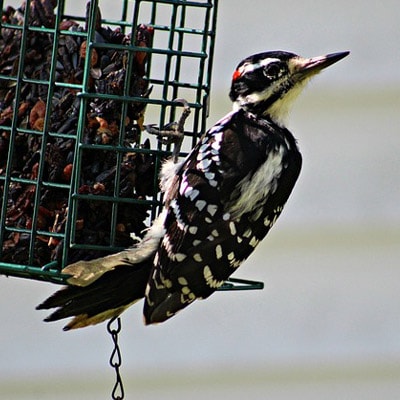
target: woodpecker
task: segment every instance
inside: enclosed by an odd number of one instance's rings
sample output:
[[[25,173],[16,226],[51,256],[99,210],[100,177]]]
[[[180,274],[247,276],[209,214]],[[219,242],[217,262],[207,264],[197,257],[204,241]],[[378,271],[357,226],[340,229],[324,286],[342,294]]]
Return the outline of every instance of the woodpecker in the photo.
[[[41,309],[58,308],[44,321],[52,321],[68,317],[74,317],[64,330],[95,324],[118,315],[132,304],[144,297],[144,323],[149,324],[164,322],[197,299],[205,299],[218,289],[224,282],[249,256],[275,223],[291,193],[301,170],[302,158],[293,135],[285,126],[288,113],[293,101],[311,78],[325,68],[347,56],[350,52],[340,52],[312,58],[304,58],[290,52],[270,51],[253,55],[240,62],[233,74],[229,95],[234,109],[206,132],[186,158],[180,162],[166,161],[160,175],[161,189],[164,193],[164,209],[148,231],[140,244],[119,253],[91,261],[83,261],[67,266],[62,272],[72,276],[68,279],[69,285],[54,294],[36,308]]]

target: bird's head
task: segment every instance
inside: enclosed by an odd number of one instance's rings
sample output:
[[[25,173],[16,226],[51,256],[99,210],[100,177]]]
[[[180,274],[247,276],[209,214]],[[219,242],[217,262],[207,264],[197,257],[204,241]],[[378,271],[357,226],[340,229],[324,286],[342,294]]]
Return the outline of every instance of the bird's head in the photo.
[[[230,97],[234,104],[234,109],[242,108],[259,116],[268,117],[278,124],[282,125],[293,101],[298,95],[312,76],[348,55],[350,52],[340,52],[312,58],[303,58],[293,53],[281,51],[271,51],[253,55],[240,62],[233,74]]]

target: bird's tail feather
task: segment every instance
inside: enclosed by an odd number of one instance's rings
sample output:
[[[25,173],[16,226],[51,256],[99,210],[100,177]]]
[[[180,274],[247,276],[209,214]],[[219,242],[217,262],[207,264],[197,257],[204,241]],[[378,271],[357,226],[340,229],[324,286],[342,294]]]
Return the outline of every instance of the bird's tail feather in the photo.
[[[128,307],[139,300],[143,297],[152,265],[151,259],[138,264],[124,264],[116,266],[113,270],[108,271],[95,281],[89,285],[84,287],[74,286],[67,286],[56,292],[42,303],[35,308],[40,309],[47,309],[58,308],[51,314],[45,318],[46,322],[57,320],[70,317],[75,317],[63,328],[66,330],[77,328],[99,323],[120,314]]]
[[[143,313],[144,317],[144,321],[146,325],[157,324],[165,321],[173,316],[181,310],[193,302],[194,300],[183,299],[184,295],[178,292],[170,293],[166,291],[158,291],[156,296],[160,296],[160,301],[156,298],[151,302],[147,296],[144,306]]]

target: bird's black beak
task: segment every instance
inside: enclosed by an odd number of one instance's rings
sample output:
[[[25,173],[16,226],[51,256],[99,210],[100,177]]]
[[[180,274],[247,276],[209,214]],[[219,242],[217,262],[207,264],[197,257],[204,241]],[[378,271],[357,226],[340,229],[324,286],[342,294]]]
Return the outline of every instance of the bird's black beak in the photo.
[[[339,52],[317,57],[309,58],[305,58],[299,57],[293,60],[294,66],[294,74],[299,80],[310,77],[315,74],[319,73],[323,69],[337,62],[345,57],[351,52],[346,51],[344,52]]]

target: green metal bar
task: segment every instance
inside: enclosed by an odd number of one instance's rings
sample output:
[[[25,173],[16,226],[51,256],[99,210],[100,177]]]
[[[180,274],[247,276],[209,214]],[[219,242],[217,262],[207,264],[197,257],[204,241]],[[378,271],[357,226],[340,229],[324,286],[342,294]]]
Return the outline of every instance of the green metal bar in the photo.
[[[204,34],[204,30],[203,29],[180,27],[176,27],[175,30],[177,33],[184,34],[202,35]],[[156,25],[152,25],[153,28],[160,31],[168,31],[170,30],[169,26],[165,25],[160,25],[154,24]]]
[[[120,186],[121,168],[123,157],[123,152],[116,152],[116,168],[115,172],[113,194],[116,201],[112,202],[112,206],[110,226],[110,246],[115,246],[117,230],[116,229],[117,225],[119,201]],[[125,77],[123,91],[123,96],[129,96],[130,92],[131,82],[129,78],[133,72],[133,59],[134,53],[133,49],[138,49],[135,45],[135,41],[137,21],[137,15],[134,15],[130,30],[131,38],[131,46],[125,46],[124,52],[127,52],[127,56]],[[125,120],[127,115],[128,103],[124,101],[121,105],[121,115],[119,129],[118,146],[123,148],[123,143],[125,139]],[[124,9],[125,15],[126,18],[126,9]]]
[[[16,110],[14,110],[12,120],[7,159],[8,161],[6,167],[5,174],[4,189],[2,201],[0,220],[0,243],[4,243],[4,236],[6,224],[6,215],[9,195],[8,190],[11,180],[12,164],[11,160],[14,153],[14,144],[16,140],[17,133],[16,129],[18,116]],[[19,60],[17,72],[17,79],[15,89],[14,103],[16,108],[19,106],[21,92],[22,80],[24,69],[24,58],[20,57]],[[23,30],[21,35],[20,54],[25,54],[25,52],[27,41],[27,30]],[[25,12],[24,17],[26,21],[29,19],[30,7],[25,7]],[[3,251],[0,245],[0,258],[1,258]]]
[[[36,232],[38,237],[39,236],[54,237],[60,238],[64,237],[64,234],[60,233],[46,231],[38,230]],[[10,232],[25,233],[29,234],[31,233],[31,229],[15,227],[5,227],[5,231]]]
[[[13,24],[5,23],[1,23],[1,27],[4,28],[19,30],[23,31],[22,30],[24,29],[24,26]],[[3,10],[3,7],[0,9]]]
[[[41,28],[37,31],[42,32],[51,33],[53,37],[52,54],[50,66],[48,86],[46,104],[42,138],[40,151],[41,155],[38,164],[37,181],[33,204],[32,224],[29,247],[29,264],[34,264],[35,244],[38,234],[37,230],[38,222],[40,199],[42,195],[41,190],[43,182],[43,177],[45,168],[47,140],[48,136],[46,133],[50,124],[50,118],[52,106],[52,100],[55,87],[53,84],[55,81],[56,68],[58,52],[59,32],[57,29],[43,29]],[[55,27],[58,27],[61,21],[62,17],[61,13],[64,8],[64,0],[58,0],[58,4],[55,21]],[[37,29],[29,29],[35,31]]]
[[[203,105],[202,111],[201,126],[201,132],[207,131],[206,123],[209,113],[209,109],[210,93],[212,78],[212,69],[214,58],[215,41],[217,25],[218,5],[218,0],[214,0],[214,5],[213,12],[211,20],[211,28],[208,33],[209,39],[209,44],[208,53],[209,55],[208,60],[206,77],[204,81],[207,83],[207,87],[205,88],[205,92],[202,103]]]
[[[186,11],[186,7],[184,5],[181,9],[181,17],[179,22],[179,26],[176,27],[175,30],[178,34],[177,52],[174,78],[174,82],[180,82],[180,76],[182,60],[182,56],[183,42],[184,35],[179,28],[182,28],[185,24]],[[169,123],[175,121],[175,112],[176,108],[171,106],[170,119]],[[172,98],[174,99],[179,97],[178,92],[178,86],[173,84],[173,93]]]
[[[260,281],[256,281],[248,280],[234,278],[230,278],[217,290],[222,291],[247,290],[260,290],[264,288],[264,283]]]
[[[71,139],[75,140],[76,139],[76,135],[70,133],[66,133],[52,132],[48,131],[47,134],[50,137],[60,138],[67,139]]]
[[[192,1],[182,0],[156,0],[159,4],[180,5],[186,5],[192,7],[198,7],[203,8],[212,7],[212,4],[208,3]],[[152,3],[155,0],[140,0],[143,1]]]
[[[79,31],[63,30],[59,30],[59,34],[62,35],[66,35],[74,37],[79,37],[86,38],[86,33],[84,32]],[[71,19],[80,20],[75,17],[71,17],[70,19]],[[62,16],[66,19],[68,19],[68,17],[66,15]],[[64,2],[65,4],[65,1]]]
[[[121,16],[120,23],[121,21],[125,21],[127,20],[128,10],[128,1],[123,1]],[[124,33],[125,33],[125,24],[119,24],[119,25]],[[102,23],[108,24],[107,20],[103,20],[105,21]],[[133,27],[137,26],[134,23]]]
[[[174,46],[174,36],[177,19],[178,9],[175,4],[173,5],[170,20],[170,27],[168,43],[168,51],[164,52],[167,56],[166,59],[165,70],[164,68],[165,73],[164,77],[165,81],[168,81],[170,76],[171,71],[172,57],[180,53],[173,50]],[[160,115],[160,119],[159,126],[161,127],[165,125],[166,121],[166,107],[162,104]],[[162,93],[162,99],[167,101],[168,97],[168,86],[167,82],[164,82]]]
[[[156,200],[148,200],[142,199],[128,198],[115,196],[108,196],[89,194],[74,194],[73,197],[76,200],[96,201],[111,202],[117,202],[129,204],[135,204],[148,205],[152,206],[155,205],[157,206],[161,203]]]
[[[124,153],[130,153],[134,151],[136,153],[149,154],[153,154],[157,156],[157,155],[163,157],[170,155],[171,153],[170,151],[162,150],[155,150],[143,148],[131,148],[123,146],[117,146],[97,144],[88,144],[84,143],[86,144],[80,144],[79,148],[84,149],[97,150],[110,151],[115,150]]]
[[[114,245],[108,244],[110,245],[99,245],[79,243],[74,243],[71,245],[71,249],[89,250],[94,251],[98,251],[105,252],[114,253],[127,249],[124,247],[119,247]]]
[[[148,104],[164,106],[176,106],[176,104],[171,100],[148,99],[141,97],[117,95],[97,93],[85,92],[81,92],[83,93],[79,93],[79,97],[83,98],[102,99],[121,101],[132,102],[144,103]],[[202,104],[193,103],[189,103],[190,108],[201,108]],[[152,83],[155,81],[151,80],[149,81]],[[183,87],[189,87],[187,86],[182,86]]]
[[[202,101],[202,96],[203,92],[200,88],[204,78],[204,71],[206,59],[199,59],[198,84],[198,88],[196,92],[196,102],[201,103]],[[210,14],[210,7],[206,13],[204,24],[202,40],[202,47],[201,51],[207,54],[208,42],[208,34]],[[194,131],[196,131],[197,136],[202,134],[205,130],[205,127],[201,124],[200,120],[204,113],[200,113],[200,110],[196,109],[194,115]],[[192,139],[192,147],[196,144],[196,139],[195,134]]]
[[[49,28],[42,26],[39,27],[35,26],[29,26],[26,24],[23,26],[31,32],[46,33],[50,34],[54,34],[56,29],[54,28]],[[57,26],[56,24],[55,26]]]
[[[148,53],[154,54],[167,55],[169,56],[178,55],[186,57],[203,58],[207,58],[207,54],[202,52],[184,51],[174,50],[172,47],[167,49],[163,49],[154,47],[154,48],[141,47],[137,47],[133,45],[128,48],[126,45],[122,45],[106,43],[94,43],[93,48],[99,49],[103,49],[134,52],[138,50]],[[167,30],[171,32],[171,29]]]
[[[4,80],[17,82],[18,78],[13,76],[0,74],[0,80]]]
[[[77,135],[75,144],[73,168],[70,182],[71,186],[68,201],[69,206],[67,222],[65,226],[65,239],[62,256],[62,268],[66,266],[68,262],[69,249],[70,249],[75,240],[76,228],[76,223],[78,212],[78,202],[74,198],[74,194],[78,192],[80,181],[82,154],[80,145],[83,141],[86,116],[86,110],[87,100],[84,95],[81,97],[79,112],[79,121],[77,129]],[[93,0],[90,2],[89,11],[88,30],[86,33],[86,42],[87,40],[86,54],[84,64],[84,72],[81,86],[80,87],[80,93],[86,93],[88,89],[89,85],[91,63],[92,43],[94,41],[96,17],[98,4],[98,0]]]
[[[10,182],[16,183],[20,183],[30,185],[36,185],[38,184],[36,180],[32,180],[27,178],[11,177]],[[64,189],[69,189],[69,185],[60,183],[50,182],[42,182],[42,186],[44,187],[48,187]],[[5,177],[0,177],[0,179],[4,179],[5,181]]]
[[[65,284],[67,279],[70,275],[61,274],[59,269],[52,269],[46,270],[45,267],[42,268],[17,264],[1,263],[1,267],[0,272],[1,275],[18,277],[23,278],[33,279],[41,281],[48,281],[54,283],[61,284]]]
[[[162,194],[158,192],[159,185],[157,176],[154,176],[153,185],[153,193],[152,197],[154,201],[159,201],[160,205],[159,207],[152,207],[151,211],[150,220],[153,221],[162,210]],[[154,36],[153,41],[155,40],[157,32],[156,27],[157,8],[158,2],[153,2],[151,6],[150,26],[154,27]],[[153,53],[148,53],[148,59],[147,63],[149,74],[149,84],[163,85],[165,83],[162,81],[155,82],[151,79],[152,57]],[[157,153],[155,159],[155,170],[159,171],[161,167],[161,160],[162,156],[161,153]],[[139,11],[139,1],[136,1],[137,7],[135,7],[135,16]],[[159,144],[157,147],[157,151],[160,152],[163,147]],[[163,102],[160,102],[160,106],[162,106]],[[149,102],[148,104],[153,104]]]
[[[59,82],[54,81],[54,82],[49,83],[49,81],[37,79],[27,78],[23,78],[21,81],[24,83],[28,83],[33,84],[47,86],[51,85],[57,87],[65,88],[69,88],[75,90],[79,90],[81,89],[81,85],[69,83]],[[17,79],[12,77],[8,77],[6,79],[11,80],[15,80]]]
[[[157,6],[157,2],[153,2],[151,7],[150,26],[155,27],[156,23]],[[137,0],[135,3],[134,11],[134,15],[138,15],[139,11],[140,3],[141,5],[142,0]],[[151,71],[152,61],[152,54],[151,51],[148,55],[148,59],[147,63],[148,67],[148,70]],[[155,34],[156,32],[156,28],[154,28],[155,30]]]

